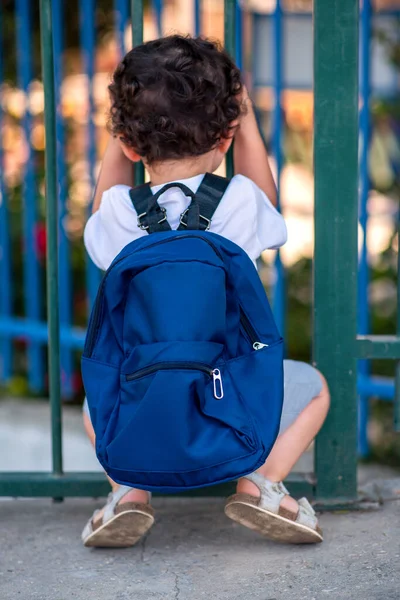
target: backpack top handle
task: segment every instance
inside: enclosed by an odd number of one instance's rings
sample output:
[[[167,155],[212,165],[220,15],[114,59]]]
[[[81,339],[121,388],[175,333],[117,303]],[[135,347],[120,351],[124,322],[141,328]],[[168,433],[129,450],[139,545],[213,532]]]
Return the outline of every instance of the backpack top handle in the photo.
[[[178,230],[200,230],[205,231],[209,229],[214,214],[230,182],[229,179],[206,173],[196,193],[180,182],[169,183],[162,187],[156,194],[152,194],[150,182],[129,190],[130,197],[138,216],[138,227],[150,233],[170,231],[171,227],[167,219],[166,209],[158,204],[159,197],[167,190],[174,187],[180,188],[185,195],[191,198],[190,206],[181,214]]]

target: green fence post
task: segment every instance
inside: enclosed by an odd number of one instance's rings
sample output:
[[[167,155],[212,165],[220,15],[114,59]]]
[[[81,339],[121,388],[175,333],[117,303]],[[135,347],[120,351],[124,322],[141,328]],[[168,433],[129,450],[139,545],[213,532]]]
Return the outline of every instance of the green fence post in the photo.
[[[235,60],[236,48],[236,0],[224,0],[224,46],[228,53],[229,53],[233,60]],[[231,147],[226,158],[226,175],[228,178],[232,178],[234,174],[233,152]]]
[[[131,0],[131,19],[132,41],[133,48],[134,46],[139,45],[143,42],[143,23],[144,19],[143,0]],[[139,185],[144,183],[144,167],[142,162],[134,164],[134,184]]]
[[[46,258],[47,274],[47,303],[49,334],[49,346],[48,355],[51,416],[52,450],[52,470],[55,475],[62,475],[62,432],[60,386],[60,375],[59,312],[58,271],[58,203],[56,148],[56,116],[54,78],[54,67],[52,23],[51,0],[40,0],[40,19],[41,53],[45,106],[45,143],[46,212],[47,250]]]
[[[394,431],[400,432],[400,361],[397,359],[395,370],[395,389],[394,402],[393,421]],[[400,253],[398,250],[397,265],[397,336],[400,336]],[[397,230],[397,234],[398,244],[400,239],[400,220],[398,216]]]
[[[314,34],[315,118],[314,142],[315,178],[315,257],[314,261],[315,309],[314,353],[316,364],[326,377],[330,387],[332,400],[330,414],[317,441],[316,452],[317,499],[321,504],[338,506],[355,500],[357,493],[356,479],[357,457],[357,409],[355,340],[356,336],[357,271],[357,212],[358,148],[358,51],[359,0],[314,0]]]

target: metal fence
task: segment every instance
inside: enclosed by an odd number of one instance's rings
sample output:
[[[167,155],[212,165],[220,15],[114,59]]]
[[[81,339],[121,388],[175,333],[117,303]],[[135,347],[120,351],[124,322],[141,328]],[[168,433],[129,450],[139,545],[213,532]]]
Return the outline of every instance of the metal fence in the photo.
[[[317,441],[315,476],[292,476],[289,483],[293,491],[315,497],[322,503],[346,503],[356,498],[357,359],[400,358],[400,342],[396,337],[374,338],[368,335],[368,266],[365,235],[358,269],[357,260],[358,84],[359,26],[358,0],[314,1],[314,16],[316,245],[315,256],[315,328],[314,351],[316,363],[326,375],[332,390],[333,406],[327,423]],[[46,175],[47,277],[47,324],[42,300],[43,290],[36,237],[39,197],[37,169],[32,143],[32,113],[26,109],[21,122],[28,149],[23,181],[23,252],[24,304],[18,317],[13,309],[13,257],[11,200],[3,175],[4,154],[0,143],[0,278],[0,337],[3,381],[11,378],[15,362],[13,341],[23,338],[27,345],[27,366],[30,389],[39,392],[44,388],[45,347],[49,338],[49,382],[52,422],[53,469],[51,473],[0,473],[0,495],[44,496],[103,495],[108,488],[104,476],[92,473],[63,473],[60,388],[66,396],[71,395],[75,352],[82,348],[85,330],[73,321],[72,301],[74,284],[71,274],[71,247],[63,224],[67,209],[68,177],[65,154],[66,124],[60,109],[60,89],[63,76],[63,26],[67,8],[63,0],[40,0],[41,61],[45,94]],[[79,1],[81,50],[87,79],[88,115],[86,126],[86,159],[89,166],[89,188],[94,188],[96,161],[96,143],[94,86],[96,35],[96,0]],[[371,8],[369,0],[364,0],[361,18],[361,114],[360,223],[366,232],[369,183],[367,163],[370,126],[370,44]],[[277,165],[279,181],[284,159],[282,149],[282,96],[286,83],[284,79],[284,24],[287,16],[279,0],[271,16],[253,14],[253,20],[272,19],[272,85],[274,92],[272,146]],[[32,3],[28,0],[15,0],[18,85],[26,97],[35,76],[31,50],[34,27]],[[130,20],[134,46],[143,38],[143,0],[115,0],[115,25],[120,53],[125,51],[125,28]],[[235,0],[225,0],[225,46],[242,65],[243,38],[241,9]],[[365,453],[368,397],[373,394],[392,396],[392,384],[387,384],[384,392],[370,376],[368,361],[360,365],[360,450]],[[278,275],[274,291],[274,308],[280,328],[284,329],[285,281],[282,263],[278,252],[275,265]],[[87,260],[85,277],[89,309],[94,299],[100,272]],[[201,1],[193,0],[194,32],[201,32]],[[162,1],[152,2],[158,33],[162,33]],[[0,50],[4,31],[4,15],[0,14]],[[3,79],[4,53],[0,51],[0,83]],[[143,181],[143,170],[136,165],[136,182]],[[0,131],[4,116],[0,102]],[[232,163],[228,160],[228,174],[232,173]],[[311,14],[302,14],[298,17],[311,19]],[[357,271],[359,275],[359,291],[357,295]]]

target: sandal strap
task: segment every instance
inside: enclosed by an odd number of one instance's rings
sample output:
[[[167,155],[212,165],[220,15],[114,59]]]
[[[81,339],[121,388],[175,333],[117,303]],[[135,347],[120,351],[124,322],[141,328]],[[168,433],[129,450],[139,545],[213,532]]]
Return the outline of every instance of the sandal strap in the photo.
[[[259,473],[255,472],[244,477],[247,479],[256,485],[260,491],[260,497],[259,506],[275,514],[279,514],[280,506],[282,500],[284,496],[289,495],[288,491],[282,482],[272,482],[264,477]],[[297,515],[293,512],[293,521],[310,528],[316,531],[318,524],[317,515],[307,499],[303,497],[298,502],[299,509]]]
[[[282,482],[271,482],[259,473],[255,472],[243,477],[257,486],[260,492],[260,497],[259,506],[273,513],[278,514],[281,502],[284,497],[290,494]]]
[[[296,520],[296,522],[303,525],[316,530],[318,523],[315,511],[314,510],[306,498],[302,498],[298,500],[299,510]]]
[[[107,523],[111,519],[115,516],[114,514],[115,508],[122,498],[133,489],[128,486],[124,485],[120,485],[118,489],[114,492],[111,492],[108,496],[107,501],[102,520],[103,524]]]
[[[124,485],[120,485],[118,489],[114,492],[110,492],[107,498],[107,501],[102,519],[102,524],[106,523],[115,516],[115,509],[118,504],[122,498],[134,488]],[[82,533],[82,539],[84,540],[88,537],[93,533],[93,525],[96,515],[100,512],[101,508],[94,511],[94,512],[90,520],[86,524]],[[152,493],[148,492],[149,496],[149,502],[151,499],[151,494]]]

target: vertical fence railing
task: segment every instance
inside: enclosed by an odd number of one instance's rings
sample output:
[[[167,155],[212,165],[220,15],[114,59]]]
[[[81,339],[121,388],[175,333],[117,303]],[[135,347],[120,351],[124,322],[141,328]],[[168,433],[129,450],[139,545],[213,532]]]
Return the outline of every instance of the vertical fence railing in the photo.
[[[360,85],[361,107],[359,120],[360,136],[360,174],[359,221],[362,232],[362,242],[359,260],[358,281],[358,333],[365,336],[369,331],[368,283],[369,285],[367,232],[368,222],[368,202],[370,186],[369,177],[369,166],[368,162],[369,156],[370,129],[370,54],[371,32],[371,0],[364,0],[361,11],[360,34],[361,50],[360,54],[361,64],[361,76]],[[361,389],[359,397],[358,414],[359,430],[358,439],[358,448],[360,455],[365,456],[368,452],[367,430],[369,407],[369,395]],[[359,361],[358,370],[360,382],[363,383],[369,375],[370,370],[368,361]]]
[[[236,20],[237,16],[236,9],[236,0],[224,0],[224,45],[229,54],[235,59],[236,54]],[[226,158],[226,176],[229,178],[233,177],[234,173],[233,154],[233,150],[231,147]]]
[[[164,4],[163,0],[152,0],[155,13],[156,21],[156,26],[157,36],[160,37],[162,36],[163,28],[162,24],[163,16],[163,4]]]
[[[235,31],[235,59],[236,63],[240,70],[244,69],[243,68],[243,12],[239,3],[240,2],[236,2],[236,9],[235,24],[236,22]]]
[[[124,56],[126,52],[125,34],[129,15],[129,0],[115,0],[114,7],[115,12],[116,16],[116,27],[118,44],[120,57]]]
[[[39,321],[41,317],[41,293],[39,265],[37,251],[37,196],[37,185],[36,181],[34,156],[31,139],[32,127],[32,120],[28,98],[29,98],[30,85],[33,79],[32,62],[33,53],[32,34],[32,5],[30,0],[16,0],[16,36],[17,58],[17,76],[19,87],[24,92],[25,98],[24,114],[22,120],[22,124],[28,156],[24,169],[22,191],[23,221],[23,261],[24,283],[24,308],[26,317],[33,322]],[[43,390],[44,369],[42,351],[41,346],[35,341],[27,340],[28,366],[28,378],[30,388],[36,392]]]
[[[399,354],[396,358],[395,367],[395,388],[394,401],[393,422],[395,432],[400,432],[400,365]],[[400,339],[400,250],[399,246],[400,236],[400,209],[398,209],[397,222],[397,238],[398,242],[397,263],[397,326],[396,328],[397,338]]]
[[[272,145],[273,153],[276,163],[277,203],[277,209],[281,212],[281,176],[283,164],[282,139],[282,119],[283,111],[282,102],[283,80],[283,20],[281,0],[276,0],[276,4],[273,16],[273,54],[274,58],[273,65],[273,83],[274,103],[273,114]],[[285,327],[286,315],[285,274],[281,259],[280,251],[278,250],[276,254],[275,265],[276,276],[275,278],[273,300],[273,309],[278,328],[283,337],[285,333]]]
[[[59,228],[58,217],[57,154],[56,119],[56,108],[54,66],[53,26],[52,17],[52,0],[40,0],[40,17],[41,51],[42,68],[45,104],[45,138],[46,142],[45,157],[46,181],[46,215],[47,249],[46,261],[47,271],[47,306],[49,330],[49,350],[48,355],[50,400],[51,412],[52,470],[54,476],[61,476],[63,471],[62,458],[62,437],[60,379],[59,286],[58,275],[58,232]]]
[[[53,0],[52,6],[55,77],[56,129],[57,155],[57,174],[59,197],[59,277],[60,325],[68,329],[72,323],[72,292],[70,258],[70,247],[65,226],[68,210],[67,204],[68,194],[68,188],[65,151],[65,138],[64,121],[62,111],[62,96],[61,92],[64,72],[63,58],[64,54],[64,14],[65,7],[64,0]],[[62,345],[60,358],[61,364],[61,380],[63,396],[67,398],[71,397],[73,393],[73,356],[71,348]]]
[[[131,0],[131,21],[132,43],[133,47],[142,43],[143,41],[143,23],[144,15],[143,4],[142,0]],[[143,164],[140,162],[134,164],[134,185],[141,185],[144,181],[144,169]]]
[[[95,43],[96,21],[96,4],[95,0],[80,0],[80,37],[84,70],[87,80],[87,100],[88,104],[87,115],[87,136],[86,159],[88,166],[90,189],[94,191],[96,182],[96,129],[94,121],[95,108],[94,93],[95,56],[96,48]],[[88,293],[88,309],[91,310],[95,300],[100,280],[100,272],[87,255],[86,270]],[[90,214],[92,205],[92,198],[88,205],[88,214]]]
[[[357,496],[356,476],[357,456],[357,418],[356,363],[355,343],[357,332],[357,230],[358,206],[357,180],[358,166],[358,48],[359,0],[314,0],[314,115],[315,221],[314,291],[315,311],[314,355],[317,366],[326,376],[331,392],[332,403],[328,418],[317,440],[316,453],[317,498],[321,503],[354,501]]]
[[[2,5],[0,3],[0,279],[1,283],[0,290],[0,319],[9,320],[12,314],[12,290],[11,267],[10,244],[10,232],[8,198],[8,192],[5,180],[5,176],[3,144],[3,134],[4,118],[2,102],[2,96],[4,76],[4,68],[3,61],[5,56],[3,39],[4,21],[4,17]],[[0,338],[0,377],[5,383],[9,380],[12,374],[12,343],[10,338]]]
[[[194,32],[197,37],[199,35],[202,28],[201,15],[201,0],[194,0]]]

